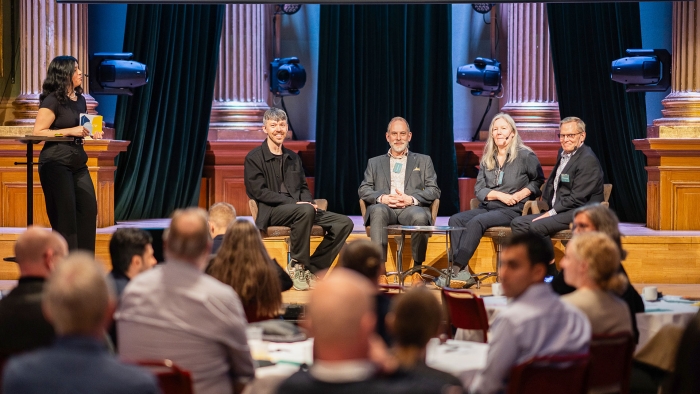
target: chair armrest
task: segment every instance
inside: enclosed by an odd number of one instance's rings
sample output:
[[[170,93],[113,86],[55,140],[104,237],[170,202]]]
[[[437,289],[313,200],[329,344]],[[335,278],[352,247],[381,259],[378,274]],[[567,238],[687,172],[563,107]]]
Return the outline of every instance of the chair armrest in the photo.
[[[470,210],[477,209],[480,203],[478,199],[476,198],[472,198],[470,201]]]
[[[524,216],[530,214],[540,214],[541,212],[549,210],[549,208],[546,202],[537,200],[531,201],[526,201],[522,214]]]
[[[328,201],[325,199],[315,199],[315,202],[318,208],[322,210],[327,211],[328,205]]]
[[[430,207],[431,211],[431,225],[435,225],[436,220],[440,203],[440,199],[436,199],[431,203]]]

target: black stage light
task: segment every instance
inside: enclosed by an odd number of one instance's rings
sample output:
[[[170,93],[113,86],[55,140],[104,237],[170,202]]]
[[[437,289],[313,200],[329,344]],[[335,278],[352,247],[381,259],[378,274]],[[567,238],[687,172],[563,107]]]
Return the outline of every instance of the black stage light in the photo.
[[[473,3],[472,6],[474,11],[480,14],[486,14],[491,11],[492,7],[493,8],[494,4],[490,3]]]
[[[627,49],[626,52],[629,56],[621,59],[617,59],[612,62],[611,79],[616,82],[626,84],[626,92],[662,92],[669,89],[671,82],[671,54],[665,49]]]
[[[459,67],[457,73],[457,83],[472,89],[471,94],[475,96],[481,96],[494,97],[502,91],[500,64],[497,60],[479,57],[473,63]]]
[[[300,65],[298,57],[290,57],[288,58],[277,58],[270,62],[270,91],[276,96],[282,96],[297,95],[300,93],[300,89],[304,87],[306,80],[306,73],[304,68]]]
[[[89,65],[91,78],[89,79],[90,93],[110,95],[133,95],[132,89],[138,87],[145,85],[148,81],[148,72],[147,65],[131,60],[133,53],[95,53],[90,58],[90,63]]]
[[[276,13],[280,13],[288,15],[296,14],[294,13],[298,12],[301,8],[302,4],[277,4],[277,8]]]

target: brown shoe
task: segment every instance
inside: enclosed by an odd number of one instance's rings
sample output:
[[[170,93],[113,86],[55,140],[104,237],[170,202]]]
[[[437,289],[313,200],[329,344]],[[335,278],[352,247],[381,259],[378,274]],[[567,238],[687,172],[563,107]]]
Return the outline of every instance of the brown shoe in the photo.
[[[410,285],[413,286],[419,286],[424,285],[424,281],[420,273],[416,272],[410,276]],[[407,285],[409,284],[405,282],[406,286]]]
[[[386,275],[380,275],[378,279],[378,284],[381,285],[388,285],[388,280]]]

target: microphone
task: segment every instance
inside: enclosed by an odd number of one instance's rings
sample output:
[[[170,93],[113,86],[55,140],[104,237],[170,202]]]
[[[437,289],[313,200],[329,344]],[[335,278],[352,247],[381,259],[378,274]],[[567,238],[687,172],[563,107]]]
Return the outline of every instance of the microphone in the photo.
[[[83,74],[83,77],[87,78],[88,76],[89,78],[88,74]]]

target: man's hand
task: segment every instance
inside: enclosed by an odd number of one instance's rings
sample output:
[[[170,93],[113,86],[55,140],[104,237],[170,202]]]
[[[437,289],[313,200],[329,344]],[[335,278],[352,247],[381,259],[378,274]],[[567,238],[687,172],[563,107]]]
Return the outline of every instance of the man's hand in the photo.
[[[412,196],[405,194],[398,189],[394,190],[396,191],[397,199],[398,199],[401,206],[398,208],[405,208],[405,207],[413,205],[414,201]]]
[[[533,218],[533,222],[547,217],[551,217],[550,216],[549,210],[548,212],[546,212],[538,217],[534,219]]]
[[[318,208],[317,204],[309,202],[301,201],[300,201],[295,204],[308,204],[312,205],[315,209],[316,210],[318,210]]]

